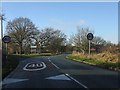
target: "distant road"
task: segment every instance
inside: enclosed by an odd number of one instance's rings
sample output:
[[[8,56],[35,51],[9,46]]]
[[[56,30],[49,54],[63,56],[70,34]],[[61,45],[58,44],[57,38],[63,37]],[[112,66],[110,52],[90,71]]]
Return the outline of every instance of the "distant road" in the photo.
[[[88,90],[91,88],[105,88],[109,90],[111,87],[111,89],[115,88],[119,88],[118,72],[111,71],[104,69],[103,69],[85,64],[70,60],[64,58],[65,56],[65,54],[62,55],[50,56],[45,56],[33,58],[31,58],[21,61],[18,67],[9,75],[4,79],[3,84],[3,89],[12,88],[79,88],[83,89]]]

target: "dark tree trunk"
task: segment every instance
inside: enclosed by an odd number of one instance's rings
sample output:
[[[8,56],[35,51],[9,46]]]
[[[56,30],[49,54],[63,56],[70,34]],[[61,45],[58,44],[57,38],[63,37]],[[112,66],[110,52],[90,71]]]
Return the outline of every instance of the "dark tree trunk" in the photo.
[[[20,43],[20,54],[24,53],[23,52],[22,47],[22,43]]]

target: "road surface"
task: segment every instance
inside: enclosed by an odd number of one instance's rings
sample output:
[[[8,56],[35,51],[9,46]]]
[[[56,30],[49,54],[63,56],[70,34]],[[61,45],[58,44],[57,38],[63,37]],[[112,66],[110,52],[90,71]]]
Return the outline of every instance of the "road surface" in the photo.
[[[66,59],[64,53],[63,55],[49,56],[43,56],[39,57],[31,58],[21,61],[17,68],[4,79],[3,84],[3,90],[6,90],[10,88],[80,88],[86,90],[88,90],[92,88],[106,88],[110,89],[119,88],[118,72],[111,71],[109,70],[103,69],[85,64],[79,62]]]

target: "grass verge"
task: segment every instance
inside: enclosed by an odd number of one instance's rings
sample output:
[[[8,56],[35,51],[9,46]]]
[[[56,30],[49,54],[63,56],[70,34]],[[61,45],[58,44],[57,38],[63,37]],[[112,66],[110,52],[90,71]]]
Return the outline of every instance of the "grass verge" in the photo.
[[[94,65],[104,68],[113,70],[118,71],[120,71],[120,63],[118,62],[114,63],[110,62],[106,62],[106,60],[99,60],[89,57],[91,58],[87,57],[83,57],[78,55],[70,54],[67,56],[66,57],[66,58],[79,61],[85,63],[92,65]]]
[[[53,54],[49,53],[41,53],[39,54],[15,54],[18,56],[27,56],[31,57],[44,56],[51,56]]]
[[[17,56],[13,55],[9,55],[8,58],[8,60],[3,62],[2,65],[2,79],[4,79],[10,72],[16,68],[19,63],[18,59],[17,61]]]

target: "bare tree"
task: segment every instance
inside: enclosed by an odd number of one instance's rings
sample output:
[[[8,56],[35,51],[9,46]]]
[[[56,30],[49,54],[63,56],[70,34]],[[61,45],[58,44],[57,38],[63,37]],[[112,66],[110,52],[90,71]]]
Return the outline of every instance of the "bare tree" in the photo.
[[[96,53],[98,53],[102,52],[104,47],[107,43],[104,39],[98,36],[94,36],[94,37],[91,43],[92,48],[94,48]]]
[[[54,53],[55,52],[59,52],[61,47],[64,43],[66,36],[67,35],[65,35],[59,30],[55,30],[52,28],[46,28],[42,30],[41,30],[39,34],[36,38],[36,41],[38,42],[36,42],[39,47],[39,49],[47,51],[45,50],[47,50]]]
[[[82,51],[84,54],[87,50],[88,52],[88,44],[89,46],[87,38],[87,34],[91,32],[92,33],[94,34],[94,31],[93,31],[88,28],[78,28],[78,29],[77,33],[71,36],[70,40],[77,49],[78,51]],[[94,35],[94,37],[92,41],[91,42],[91,46],[95,48],[95,49],[99,49],[97,48],[102,49],[100,48],[106,44],[106,41],[100,37]]]
[[[94,37],[92,41],[93,44],[98,45],[106,45],[106,41],[102,38],[98,36],[94,36]]]
[[[59,30],[56,30],[52,37],[51,41],[50,39],[50,43],[49,47],[50,47],[52,52],[58,53],[62,52],[62,48],[65,44],[66,39],[66,35]],[[54,49],[53,50],[53,48],[54,48]]]
[[[19,45],[20,49],[20,53],[22,53],[23,49],[23,45],[24,41],[28,40],[32,38],[34,38],[34,37],[37,33],[36,34],[37,28],[34,24],[33,24],[31,20],[27,18],[26,18],[21,17],[17,18],[13,20],[8,22],[7,24],[6,31],[7,29],[7,34],[11,36],[12,37],[12,41],[17,44]]]
[[[84,52],[88,50],[88,45],[87,34],[90,32],[94,32],[92,31],[88,28],[78,28],[77,33],[73,35],[71,39],[70,39],[76,47],[78,51],[83,51],[81,52],[86,53]]]

